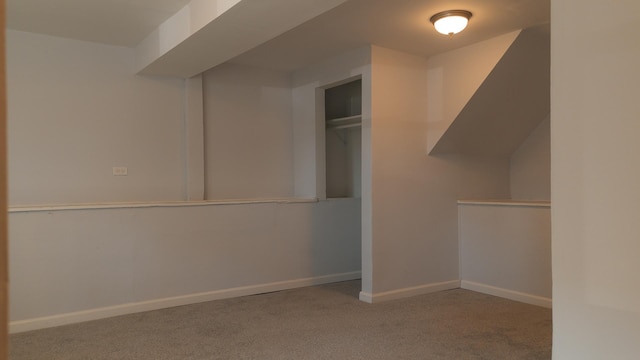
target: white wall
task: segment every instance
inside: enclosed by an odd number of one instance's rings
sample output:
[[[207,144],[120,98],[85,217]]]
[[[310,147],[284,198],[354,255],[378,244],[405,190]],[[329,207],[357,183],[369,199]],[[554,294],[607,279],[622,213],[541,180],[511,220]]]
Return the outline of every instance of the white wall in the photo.
[[[549,205],[534,204],[485,203],[459,204],[460,277],[462,281],[462,287],[533,304],[551,307],[551,226]]]
[[[640,37],[637,29],[640,24],[640,1],[622,0],[613,3],[595,0],[551,0],[552,41],[551,62],[551,163],[553,283],[554,312],[553,359],[637,359],[640,352],[640,262],[637,257],[640,252],[640,171],[638,156],[640,152],[640,103],[637,98],[640,93]]]
[[[133,74],[134,55],[131,49],[8,30],[7,34],[9,197],[11,205],[58,203],[80,203],[118,201],[180,200],[184,196],[182,151],[183,102],[184,80],[175,79],[140,77]],[[115,166],[127,166],[129,175],[125,177],[114,177],[111,169]]]
[[[203,76],[205,147],[205,191],[207,199],[227,199],[291,197],[293,193],[293,152],[291,79],[289,74],[240,65],[224,64],[205,72]]]
[[[529,136],[511,156],[510,165],[511,163],[511,198],[523,200],[550,200],[550,164],[551,160],[550,147],[550,117],[547,117],[533,130]]]
[[[360,218],[360,201],[355,198],[335,201],[283,204],[279,203],[169,207],[27,212],[10,214],[10,317],[13,331],[24,330],[224,297],[235,296],[359,277],[360,265],[360,228],[352,225]]]
[[[427,125],[427,62],[421,58],[378,47],[372,47],[371,144],[372,254],[373,282],[371,292],[363,295],[373,300],[418,287],[427,291],[431,285],[445,282],[454,288],[459,277],[458,266],[457,199],[462,198],[504,198],[509,196],[509,159],[466,158],[455,156],[426,156],[428,130]]]

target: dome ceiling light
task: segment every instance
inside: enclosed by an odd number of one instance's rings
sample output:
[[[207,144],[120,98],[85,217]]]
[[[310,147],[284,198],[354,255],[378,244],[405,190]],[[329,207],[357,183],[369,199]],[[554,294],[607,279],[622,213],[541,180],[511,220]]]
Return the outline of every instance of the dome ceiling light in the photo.
[[[430,19],[437,31],[442,34],[451,36],[460,32],[466,28],[468,22],[472,15],[471,12],[464,10],[448,10],[433,15]]]

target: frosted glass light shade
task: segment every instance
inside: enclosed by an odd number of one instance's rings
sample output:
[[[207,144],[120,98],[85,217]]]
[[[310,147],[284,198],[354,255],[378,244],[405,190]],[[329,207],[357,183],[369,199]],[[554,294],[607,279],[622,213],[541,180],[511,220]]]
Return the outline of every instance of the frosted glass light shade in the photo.
[[[468,11],[462,10],[449,10],[451,11],[446,11],[433,15],[430,19],[434,26],[436,30],[440,33],[447,35],[451,35],[456,34],[465,29],[472,14]]]

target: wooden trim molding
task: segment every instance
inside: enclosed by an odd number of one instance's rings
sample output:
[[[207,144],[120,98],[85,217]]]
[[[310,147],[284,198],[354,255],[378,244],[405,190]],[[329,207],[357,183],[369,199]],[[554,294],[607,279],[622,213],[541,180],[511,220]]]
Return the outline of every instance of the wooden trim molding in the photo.
[[[234,205],[261,204],[284,204],[307,203],[314,203],[320,201],[316,198],[280,198],[276,199],[252,199],[197,201],[152,202],[126,203],[106,203],[84,204],[63,204],[41,205],[17,206],[8,206],[8,214],[18,213],[45,212],[83,210],[125,209],[138,208],[152,208],[185,207],[217,206]]]
[[[480,283],[463,280],[461,282],[461,288],[490,295],[504,298],[529,304],[548,308],[552,308],[552,300],[553,299],[537,295],[520,292],[513,290],[502,288]]]
[[[200,293],[124,304],[50,316],[17,321],[10,323],[10,333],[17,333],[82,322],[135,313],[155,310],[216,300],[271,292],[336,282],[353,280],[361,278],[361,271],[334,274],[276,282],[224,289]]]
[[[453,280],[444,282],[434,283],[405,288],[372,294],[361,291],[359,295],[359,299],[364,302],[371,303],[375,303],[399,299],[436,292],[460,288],[460,280]]]
[[[550,208],[551,206],[550,201],[542,201],[520,200],[458,200],[458,205],[469,205],[492,206],[520,207],[539,207]]]
[[[1,206],[0,215],[0,360],[4,360],[8,359],[8,291],[9,287],[8,270],[7,197],[7,158],[6,119],[7,115],[6,96],[6,72],[5,49],[6,45],[5,36],[5,0],[0,0],[0,208]]]

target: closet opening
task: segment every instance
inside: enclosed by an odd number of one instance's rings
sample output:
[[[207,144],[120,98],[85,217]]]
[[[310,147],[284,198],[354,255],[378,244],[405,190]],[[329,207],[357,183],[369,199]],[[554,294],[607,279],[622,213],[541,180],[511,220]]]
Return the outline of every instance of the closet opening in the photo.
[[[362,96],[362,80],[358,79],[325,89],[324,98],[325,128],[325,164],[326,186],[326,198],[361,198],[361,144]]]

